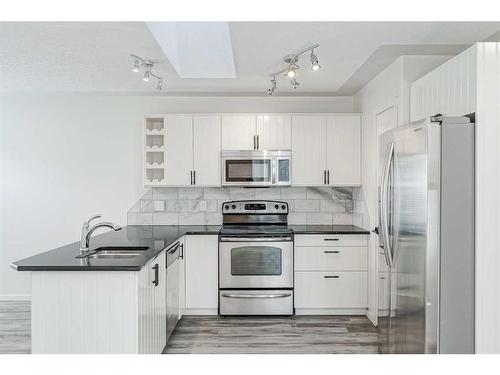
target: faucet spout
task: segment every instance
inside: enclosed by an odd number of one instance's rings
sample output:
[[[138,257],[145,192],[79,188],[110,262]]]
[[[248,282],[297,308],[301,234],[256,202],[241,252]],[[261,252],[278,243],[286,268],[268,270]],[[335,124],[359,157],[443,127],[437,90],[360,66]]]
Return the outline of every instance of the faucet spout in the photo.
[[[123,228],[119,225],[114,223],[108,222],[103,222],[96,224],[89,228],[89,224],[90,220],[85,222],[84,223],[82,229],[80,244],[80,253],[82,254],[86,253],[89,249],[89,244],[90,238],[94,232],[96,230],[100,228],[110,228],[117,231]]]

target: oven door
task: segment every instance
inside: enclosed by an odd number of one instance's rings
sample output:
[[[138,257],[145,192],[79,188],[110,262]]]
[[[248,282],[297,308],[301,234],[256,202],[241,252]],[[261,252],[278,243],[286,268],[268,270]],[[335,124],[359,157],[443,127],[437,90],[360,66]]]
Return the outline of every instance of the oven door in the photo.
[[[273,182],[273,159],[270,157],[257,158],[253,157],[246,158],[242,157],[225,157],[222,159],[223,163],[223,178],[222,183],[226,186],[270,186]]]
[[[286,241],[280,238],[267,239],[243,238],[230,238],[226,239],[221,238],[219,245],[219,268],[220,288],[293,288],[293,241]]]

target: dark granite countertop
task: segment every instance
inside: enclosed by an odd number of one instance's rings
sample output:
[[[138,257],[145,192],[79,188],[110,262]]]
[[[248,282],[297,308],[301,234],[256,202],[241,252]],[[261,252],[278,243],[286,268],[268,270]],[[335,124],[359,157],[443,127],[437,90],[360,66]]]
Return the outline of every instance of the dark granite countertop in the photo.
[[[91,237],[90,250],[105,246],[142,246],[150,248],[140,254],[143,254],[134,258],[122,259],[96,259],[84,260],[76,257],[80,254],[79,249],[79,241],[11,263],[11,267],[18,271],[139,271],[149,260],[153,258],[164,249],[171,246],[184,235],[197,235],[210,234],[217,235],[221,226],[187,226],[183,225],[177,226],[159,226],[128,226],[118,231],[111,231]],[[295,234],[370,234],[368,231],[352,225],[290,225]]]
[[[294,230],[294,234],[369,234],[369,231],[353,225],[289,225]]]
[[[218,234],[220,226],[128,226],[118,231],[111,231],[91,237],[90,244],[91,250],[104,246],[144,246],[150,248],[137,257],[125,259],[91,259],[87,261],[75,257],[79,255],[79,241],[17,261],[10,266],[18,271],[137,271],[164,249],[172,245],[184,235]]]

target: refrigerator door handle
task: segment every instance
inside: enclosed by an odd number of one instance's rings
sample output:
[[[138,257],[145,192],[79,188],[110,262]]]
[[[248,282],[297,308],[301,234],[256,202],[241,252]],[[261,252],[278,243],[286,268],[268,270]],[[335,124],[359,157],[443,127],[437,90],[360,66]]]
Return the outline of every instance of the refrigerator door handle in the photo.
[[[393,259],[391,255],[391,251],[389,238],[388,217],[388,210],[387,206],[388,202],[388,196],[389,192],[388,187],[391,164],[394,154],[394,144],[392,141],[387,148],[386,159],[384,164],[382,181],[381,190],[381,233],[386,261],[389,267],[393,268]]]

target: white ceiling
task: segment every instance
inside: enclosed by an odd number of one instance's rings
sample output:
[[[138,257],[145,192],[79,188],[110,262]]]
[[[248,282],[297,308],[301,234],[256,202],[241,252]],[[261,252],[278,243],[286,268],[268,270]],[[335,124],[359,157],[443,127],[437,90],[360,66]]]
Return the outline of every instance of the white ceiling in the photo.
[[[237,78],[180,78],[144,22],[42,23],[2,23],[0,25],[0,92],[75,92],[156,93],[154,84],[144,82],[130,71],[132,63],[129,53],[159,62],[153,70],[165,78],[164,94],[214,93],[263,94],[269,85],[269,74],[284,67],[281,57],[314,43],[321,44],[315,52],[322,66],[320,72],[312,73],[307,55],[301,59],[298,80],[301,84],[297,90],[292,90],[285,77],[278,77],[278,94],[290,95],[352,94],[392,61],[400,54],[455,54],[477,41],[486,40],[500,30],[500,22],[448,22],[444,23],[414,22],[230,22],[229,26]],[[216,61],[218,56],[210,56],[206,61]]]

